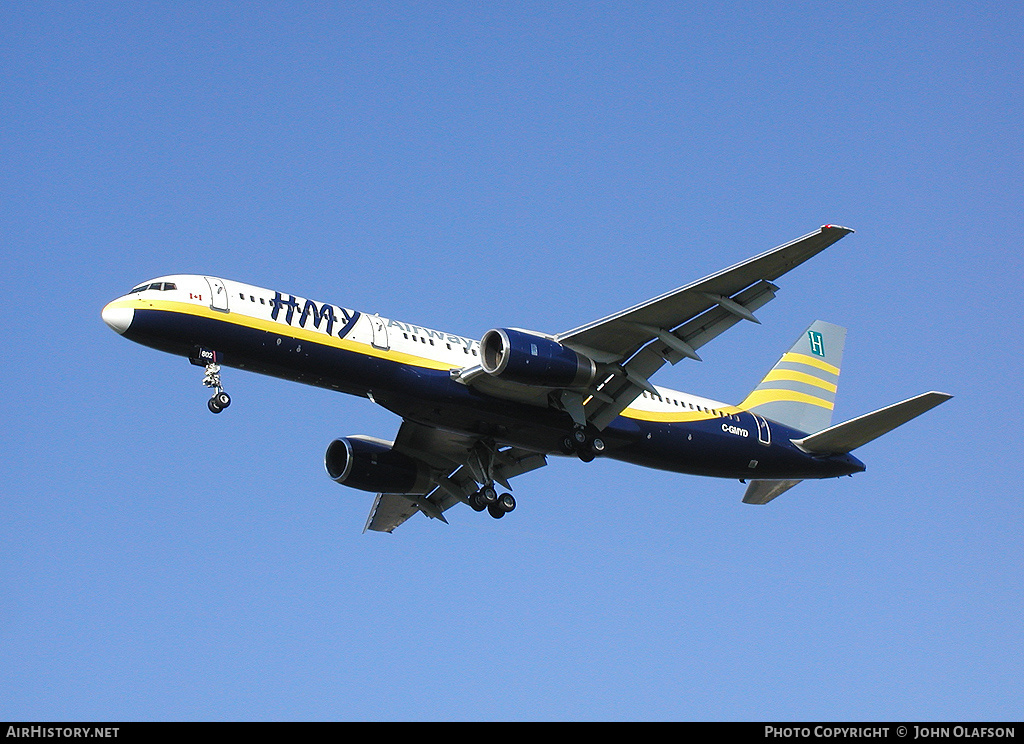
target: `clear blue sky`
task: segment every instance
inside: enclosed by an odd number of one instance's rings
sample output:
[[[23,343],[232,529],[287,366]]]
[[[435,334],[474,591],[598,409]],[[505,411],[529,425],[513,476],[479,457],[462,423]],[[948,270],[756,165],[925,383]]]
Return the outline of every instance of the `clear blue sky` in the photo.
[[[1020,338],[1023,13],[1019,2],[703,3],[195,3],[5,2],[0,9],[0,224],[6,304],[0,531],[0,719],[400,719],[1019,720],[1024,702]],[[857,453],[869,469],[854,478],[802,484],[763,509],[742,504],[740,483],[660,473],[609,461],[560,460],[515,482],[519,509],[501,522],[458,508],[447,526],[418,516],[392,535],[360,534],[373,497],[332,484],[321,464],[329,440],[355,432],[391,438],[400,421],[366,401],[228,369],[231,410],[212,417],[198,367],[119,338],[100,322],[100,307],[141,280],[172,272],[215,274],[477,338],[496,325],[565,331],[831,223],[858,231],[783,279],[778,298],[759,313],[764,325],[743,324],[701,351],[705,361],[662,370],[655,382],[725,401],[739,401],[814,318],[849,327],[836,421],[936,388],[957,398]]]

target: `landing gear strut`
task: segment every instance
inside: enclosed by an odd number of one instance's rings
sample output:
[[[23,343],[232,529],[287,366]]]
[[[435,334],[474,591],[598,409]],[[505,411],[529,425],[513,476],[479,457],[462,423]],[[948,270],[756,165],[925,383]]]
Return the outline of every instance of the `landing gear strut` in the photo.
[[[220,365],[213,363],[205,364],[205,375],[203,381],[203,386],[213,388],[214,392],[208,403],[208,408],[213,413],[219,413],[230,405],[231,401],[230,397],[222,388],[220,376]]]

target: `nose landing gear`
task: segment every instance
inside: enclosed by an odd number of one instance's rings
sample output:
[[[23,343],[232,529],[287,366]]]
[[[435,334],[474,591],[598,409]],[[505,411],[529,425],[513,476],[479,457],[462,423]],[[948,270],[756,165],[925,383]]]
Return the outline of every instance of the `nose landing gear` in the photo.
[[[203,381],[205,387],[214,388],[214,393],[207,403],[209,410],[213,413],[219,413],[229,406],[231,402],[231,398],[222,388],[220,376],[220,365],[213,363],[208,363],[205,368],[205,375]]]
[[[211,413],[219,413],[229,406],[231,402],[231,398],[223,389],[220,376],[219,354],[215,351],[199,346],[193,348],[189,358],[190,363],[196,366],[202,366],[206,369],[202,383],[205,387],[212,388],[214,392],[207,405]]]

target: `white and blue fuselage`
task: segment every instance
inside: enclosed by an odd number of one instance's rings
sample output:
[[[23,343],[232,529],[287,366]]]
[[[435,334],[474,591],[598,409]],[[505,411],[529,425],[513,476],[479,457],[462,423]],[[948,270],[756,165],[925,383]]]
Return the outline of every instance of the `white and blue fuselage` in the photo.
[[[146,282],[105,306],[101,315],[108,326],[130,340],[206,365],[214,354],[217,364],[313,385],[371,399],[410,422],[543,454],[567,454],[566,439],[578,427],[569,411],[550,403],[550,396],[496,395],[460,379],[460,371],[480,366],[481,343],[469,338],[252,285],[201,275],[170,275]],[[864,465],[850,454],[826,455],[804,451],[792,441],[807,434],[735,406],[661,387],[649,386],[601,429],[600,455],[648,467],[682,473],[742,479],[798,479],[836,477],[863,471]]]

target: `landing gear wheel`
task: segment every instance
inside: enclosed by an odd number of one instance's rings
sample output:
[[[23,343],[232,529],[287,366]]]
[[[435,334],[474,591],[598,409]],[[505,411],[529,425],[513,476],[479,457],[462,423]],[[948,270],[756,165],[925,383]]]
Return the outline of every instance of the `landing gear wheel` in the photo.
[[[499,519],[516,508],[516,503],[514,497],[508,493],[498,496],[492,486],[485,486],[469,497],[468,502],[471,507],[478,512],[486,510],[494,519]],[[493,498],[488,498],[489,494],[493,494]]]
[[[212,400],[216,401],[216,403],[222,410],[226,408],[230,405],[231,401],[230,396],[225,392],[221,391],[214,394]]]
[[[208,408],[211,412],[216,414],[222,412],[223,408],[224,407],[220,406],[217,400],[217,395],[208,400]]]
[[[590,437],[585,428],[578,426],[573,429],[571,433],[562,439],[561,446],[563,453],[567,455],[577,455],[583,462],[591,462],[595,456],[604,452],[606,445],[603,439],[597,436]]]

